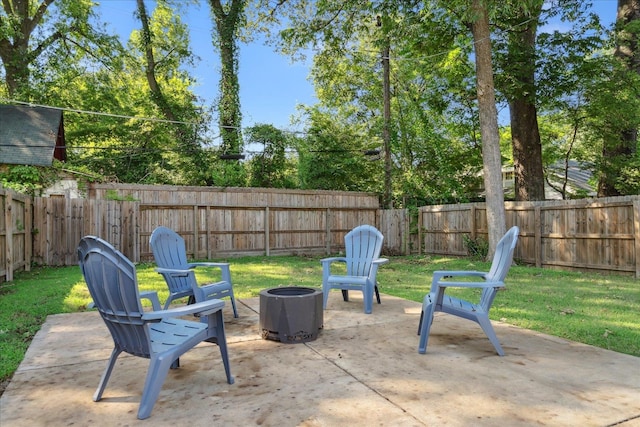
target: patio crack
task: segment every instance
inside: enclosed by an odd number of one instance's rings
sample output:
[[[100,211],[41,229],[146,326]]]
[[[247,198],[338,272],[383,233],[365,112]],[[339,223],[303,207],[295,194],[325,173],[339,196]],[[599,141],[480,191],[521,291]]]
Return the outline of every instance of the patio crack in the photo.
[[[374,388],[367,383],[356,376],[339,365],[333,360],[326,356],[311,345],[313,343],[303,343],[304,345],[320,357],[333,365],[348,376],[352,378],[356,381],[361,384],[374,393],[389,403],[400,410],[405,414],[409,416],[418,423],[422,425],[428,425],[408,411],[403,407],[399,405],[388,397],[378,390]]]
[[[634,420],[640,419],[640,413],[639,415],[633,416],[623,420],[610,424],[604,427],[609,427],[618,426]]]

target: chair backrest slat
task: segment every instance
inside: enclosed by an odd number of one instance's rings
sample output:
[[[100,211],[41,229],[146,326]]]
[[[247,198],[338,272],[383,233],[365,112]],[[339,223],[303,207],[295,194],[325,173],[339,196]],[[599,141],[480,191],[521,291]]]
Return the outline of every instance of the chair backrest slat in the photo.
[[[160,226],[153,230],[150,240],[150,244],[157,267],[164,268],[184,270],[188,269],[188,262],[186,256],[186,246],[183,238],[173,230],[164,226]],[[192,289],[190,278],[185,276],[171,276],[170,278],[164,277],[172,293],[176,293],[187,292]]]
[[[497,245],[490,270],[486,276],[486,281],[504,282],[504,281],[513,261],[513,255],[518,238],[519,228],[514,226],[501,238]],[[480,304],[486,311],[490,308],[497,293],[497,288],[487,288],[483,290],[480,300]]]
[[[358,276],[367,276],[371,268],[372,261],[380,257],[384,236],[375,227],[368,225],[361,225],[350,231],[345,237],[345,251],[347,262],[347,275]]]
[[[163,226],[158,226],[153,232],[150,239],[150,244],[157,266],[163,268],[186,269],[188,264],[186,256],[186,247],[184,239],[177,233],[171,229]]]

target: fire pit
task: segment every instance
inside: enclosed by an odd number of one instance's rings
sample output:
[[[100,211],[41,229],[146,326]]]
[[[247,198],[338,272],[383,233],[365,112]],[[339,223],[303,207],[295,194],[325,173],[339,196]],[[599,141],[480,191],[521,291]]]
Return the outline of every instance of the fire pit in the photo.
[[[263,339],[274,340],[284,343],[302,343],[315,340],[323,326],[322,292],[317,289],[302,287],[278,287],[260,291],[260,328]]]

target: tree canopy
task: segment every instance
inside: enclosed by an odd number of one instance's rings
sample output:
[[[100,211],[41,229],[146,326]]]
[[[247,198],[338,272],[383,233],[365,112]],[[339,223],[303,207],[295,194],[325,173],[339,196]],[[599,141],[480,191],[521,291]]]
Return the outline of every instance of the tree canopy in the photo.
[[[639,194],[640,166],[637,137],[640,120],[640,75],[637,37],[640,32],[638,1],[619,0],[617,25],[605,29],[588,1],[545,2],[541,0],[513,1],[451,0],[346,2],[339,0],[228,1],[206,0],[211,12],[214,72],[220,76],[220,98],[209,105],[198,97],[190,67],[199,60],[192,52],[188,23],[180,18],[188,3],[166,0],[150,3],[138,0],[132,10],[139,24],[126,41],[108,31],[93,2],[85,0],[6,0],[0,4],[0,102],[46,105],[64,109],[68,162],[55,167],[97,180],[142,183],[353,190],[376,192],[393,207],[484,199],[502,192],[502,173],[513,170],[516,188],[505,197],[532,201],[547,197],[545,189],[555,188],[565,198],[586,196],[588,192],[570,186],[566,172],[575,162],[593,175],[592,186],[601,195]],[[292,58],[313,56],[310,72],[318,103],[300,107],[304,131],[293,133],[267,123],[241,129],[238,41],[256,36],[263,31],[275,50]],[[489,76],[494,80],[495,100],[482,101],[487,92],[481,82],[479,46],[488,39],[491,43]],[[3,186],[27,177],[34,181],[49,179],[49,175],[6,166],[0,170]],[[474,34],[481,10],[486,11],[488,36]],[[497,123],[487,123],[483,112],[493,104]]]

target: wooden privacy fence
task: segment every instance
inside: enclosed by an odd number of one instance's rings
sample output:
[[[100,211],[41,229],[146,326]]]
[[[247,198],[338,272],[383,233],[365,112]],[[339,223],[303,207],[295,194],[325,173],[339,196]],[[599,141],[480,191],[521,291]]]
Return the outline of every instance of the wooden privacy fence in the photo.
[[[35,262],[50,265],[69,265],[77,263],[75,249],[82,236],[89,234],[97,235],[111,242],[134,262],[153,260],[148,240],[151,233],[159,224],[172,228],[184,237],[189,257],[199,259],[244,255],[306,254],[338,252],[343,245],[344,235],[355,226],[365,223],[376,225],[378,210],[378,197],[368,193],[256,189],[226,189],[197,187],[104,185],[89,188],[90,199],[34,198],[34,223],[40,231],[33,236],[35,250],[33,256]],[[103,200],[108,197],[127,200]]]
[[[585,199],[568,201],[520,202],[505,202],[507,228],[516,225],[521,229],[514,256],[520,262],[542,267],[571,268],[575,269],[632,274],[640,278],[640,196]],[[482,203],[420,207],[419,214],[420,252],[447,255],[466,255],[465,236],[471,239],[487,239],[486,205]]]
[[[14,270],[29,269],[31,263],[56,266],[77,264],[76,247],[83,235],[97,235],[112,243],[133,261],[152,261],[148,239],[155,226],[165,225],[179,232],[185,239],[189,256],[195,259],[221,258],[242,255],[329,254],[343,250],[343,236],[357,225],[368,223],[380,229],[385,237],[383,252],[388,255],[416,254],[467,255],[467,240],[487,239],[486,206],[481,203],[421,207],[410,211],[405,209],[380,210],[377,196],[369,193],[256,189],[218,189],[195,187],[112,185],[90,186],[88,199],[54,198],[32,198],[0,189],[0,200],[4,214],[0,219],[0,280],[12,280]],[[509,202],[505,203],[507,226],[518,225],[521,233],[515,255],[517,261],[541,267],[572,268],[640,275],[640,196],[616,198],[537,202]]]
[[[3,279],[9,281],[13,280],[13,273],[17,270],[30,270],[32,250],[32,241],[31,237],[32,225],[32,207],[31,198],[0,187],[0,203],[3,213],[0,217],[0,283]]]

